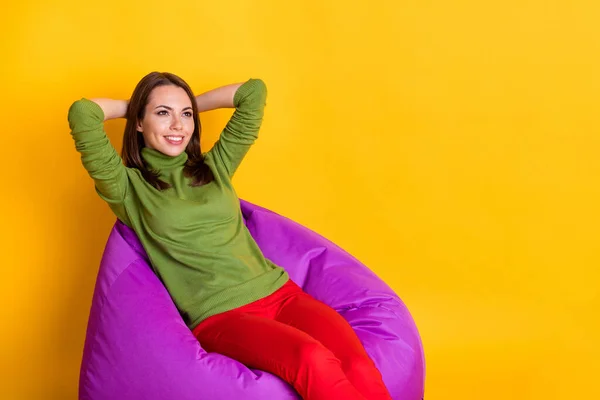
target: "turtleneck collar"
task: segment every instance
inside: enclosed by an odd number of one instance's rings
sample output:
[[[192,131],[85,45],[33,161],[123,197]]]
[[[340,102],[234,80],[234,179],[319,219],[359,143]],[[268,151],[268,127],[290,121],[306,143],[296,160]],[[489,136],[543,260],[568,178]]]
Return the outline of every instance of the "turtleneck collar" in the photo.
[[[141,150],[141,156],[150,168],[159,171],[161,171],[178,167],[183,166],[186,162],[188,158],[187,153],[184,151],[177,156],[172,156],[166,155],[157,150],[147,147],[143,147]]]

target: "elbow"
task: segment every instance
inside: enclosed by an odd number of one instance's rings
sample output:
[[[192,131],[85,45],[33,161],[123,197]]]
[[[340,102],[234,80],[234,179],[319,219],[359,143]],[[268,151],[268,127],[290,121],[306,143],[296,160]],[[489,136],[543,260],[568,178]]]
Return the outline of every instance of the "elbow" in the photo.
[[[91,120],[95,122],[101,122],[105,119],[101,108],[97,104],[92,101],[85,98],[82,98],[73,102],[69,109],[67,118],[72,130],[74,124],[79,123],[83,120],[84,121]]]
[[[251,78],[239,87],[234,96],[234,107],[239,108],[237,107],[261,108],[266,105],[267,90],[265,82],[261,79]]]
[[[252,79],[253,88],[252,97],[252,103],[262,108],[262,107],[266,106],[267,92],[268,94],[266,83],[262,79],[258,78],[259,79]]]

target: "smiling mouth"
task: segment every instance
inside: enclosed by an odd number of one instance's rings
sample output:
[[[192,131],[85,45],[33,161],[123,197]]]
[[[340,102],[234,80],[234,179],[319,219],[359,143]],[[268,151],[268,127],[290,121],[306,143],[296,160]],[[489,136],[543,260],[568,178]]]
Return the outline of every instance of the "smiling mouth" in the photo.
[[[172,136],[164,136],[164,137],[168,143],[176,145],[183,143],[183,136],[174,136],[170,135]]]

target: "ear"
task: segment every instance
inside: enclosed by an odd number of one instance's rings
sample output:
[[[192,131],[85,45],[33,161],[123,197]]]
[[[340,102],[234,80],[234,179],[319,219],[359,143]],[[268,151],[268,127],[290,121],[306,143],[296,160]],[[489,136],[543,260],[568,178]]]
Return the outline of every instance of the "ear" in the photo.
[[[136,120],[136,130],[140,132],[144,132],[143,131],[142,125],[140,120]]]

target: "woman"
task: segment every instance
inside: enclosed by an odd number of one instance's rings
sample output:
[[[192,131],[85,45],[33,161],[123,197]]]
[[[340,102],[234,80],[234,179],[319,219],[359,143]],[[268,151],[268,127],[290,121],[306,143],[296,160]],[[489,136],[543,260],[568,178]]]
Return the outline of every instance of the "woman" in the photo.
[[[267,371],[277,375],[292,385],[304,399],[391,399],[379,373],[350,326],[336,311],[311,297],[292,281],[284,270],[265,258],[244,224],[238,198],[230,180],[256,138],[262,122],[267,92],[263,80],[255,79],[218,88],[195,97],[191,89],[181,78],[169,73],[151,72],[138,83],[129,101],[98,98],[77,100],[70,108],[68,116],[71,132],[85,168],[94,180],[97,193],[105,200],[119,219],[134,230],[145,248],[154,271],[166,287],[184,320],[204,349],[231,357],[250,367]],[[199,112],[234,106],[235,111],[212,149],[206,153],[201,153]],[[106,136],[103,125],[105,120],[123,117],[127,119],[123,141],[122,160]]]

